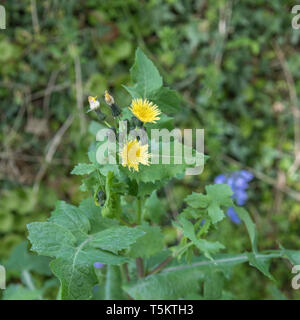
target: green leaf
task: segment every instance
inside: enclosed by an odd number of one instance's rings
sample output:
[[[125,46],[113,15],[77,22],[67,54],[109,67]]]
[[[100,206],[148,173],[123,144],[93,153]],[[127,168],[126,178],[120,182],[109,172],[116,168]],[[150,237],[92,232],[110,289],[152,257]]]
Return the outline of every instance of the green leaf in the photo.
[[[250,265],[256,268],[260,271],[271,280],[275,281],[274,277],[270,274],[269,269],[269,261],[265,261],[262,259],[257,259],[255,254],[253,253],[247,253],[248,258],[249,262]]]
[[[76,243],[76,239],[74,235],[67,229],[61,226],[54,223],[46,222],[34,222],[26,226],[27,227],[29,234],[28,238],[32,245],[31,249],[41,255],[52,257],[58,257],[66,255],[69,249],[73,247]]]
[[[121,190],[121,186],[116,180],[113,171],[109,171],[106,177],[106,186],[105,184],[106,199],[105,203],[102,209],[102,214],[104,217],[111,218],[116,218],[120,217],[121,212],[120,197],[119,193],[122,189]]]
[[[121,278],[120,268],[116,266],[108,266],[107,269],[105,287],[105,300],[119,300],[124,299],[123,292],[121,286],[122,281]]]
[[[197,193],[193,193],[185,198],[188,205],[194,209],[207,209],[208,214],[211,219],[212,223],[215,224],[220,221],[225,217],[225,213],[221,207],[223,206],[227,207],[233,205],[233,201],[232,201],[231,197],[233,193],[231,189],[228,185],[222,184],[217,184],[211,185],[205,187],[207,195]],[[204,211],[199,210],[199,214]]]
[[[84,235],[90,231],[91,227],[90,223],[87,216],[83,215],[81,210],[78,208],[63,201],[58,201],[54,212],[53,210],[51,217],[48,221],[54,223],[70,230],[76,236]]]
[[[204,255],[210,259],[212,259],[211,254],[214,254],[221,250],[225,248],[221,243],[217,242],[211,242],[204,239],[197,239],[194,228],[194,225],[182,215],[179,215],[178,220],[179,220],[182,227],[182,229],[183,235],[190,239],[193,243]]]
[[[149,95],[149,99],[155,103],[163,113],[170,114],[175,114],[179,112],[180,110],[180,104],[181,102],[179,94],[174,90],[172,90],[167,87],[162,87],[154,91]]]
[[[214,300],[219,299],[222,297],[222,293],[224,281],[224,277],[222,273],[220,272],[216,272],[211,271],[207,272],[205,277],[203,290],[204,294],[204,298],[208,300]]]
[[[163,235],[161,231],[160,227],[156,226],[142,225],[144,226],[139,226],[136,228],[144,232],[144,235],[138,239],[136,243],[132,245],[130,250],[128,255],[135,258],[139,257],[146,258],[148,258],[163,250],[164,244],[163,239]]]
[[[138,227],[134,228],[130,228],[125,226],[117,227],[107,229],[94,235],[94,236],[90,243],[92,247],[98,248],[116,253],[121,250],[127,249],[136,242],[138,238],[142,237],[145,233],[142,228]]]
[[[300,250],[296,251],[297,250],[289,250],[285,249],[281,244],[280,247],[281,248],[283,253],[291,263],[291,264],[296,265],[300,265]]]
[[[175,261],[160,273],[158,274],[151,275],[142,280],[133,281],[123,286],[124,289],[129,295],[135,299],[147,299],[151,300],[170,299],[184,299],[185,297],[194,293],[199,294],[199,285],[206,277],[210,271],[216,272],[220,271],[226,275],[234,266],[248,261],[248,257],[246,253],[243,254],[217,254],[212,261],[203,256],[195,258],[191,264],[181,264],[177,261]],[[274,258],[278,258],[282,256],[282,252],[279,250],[271,255],[260,254],[255,257],[259,260],[264,260]]]
[[[142,236],[144,232],[136,228],[122,227],[118,226],[95,233],[89,234],[91,223],[95,217],[96,212],[85,215],[84,211],[91,207],[91,203],[85,203],[79,208],[60,202],[48,222],[38,222],[32,223],[27,226],[29,233],[28,237],[32,245],[32,250],[39,254],[57,258],[50,263],[53,273],[59,278],[62,287],[61,292],[62,299],[88,299],[92,297],[92,288],[97,282],[97,278],[94,271],[93,262],[99,262],[109,265],[120,265],[129,259],[106,251],[118,252],[119,250],[128,249],[131,244],[135,242],[138,237]],[[111,226],[109,218],[101,221],[106,223]],[[102,248],[107,251],[99,249]]]
[[[50,260],[48,257],[39,256],[29,253],[27,249],[28,241],[23,241],[18,245],[14,248],[8,260],[5,264],[6,269],[10,272],[16,272],[20,275],[23,270],[29,271],[33,271],[39,274],[44,275],[50,275],[51,271],[49,266]]]
[[[134,64],[130,71],[132,80],[136,85],[132,88],[125,87],[133,97],[135,98],[139,97],[137,95],[142,98],[148,98],[150,93],[155,90],[159,89],[163,85],[162,78],[157,69],[152,62],[143,52],[139,47],[136,51],[135,60]]]
[[[198,208],[207,208],[207,207],[209,204],[209,199],[207,195],[202,194],[193,192],[192,194],[188,196],[184,199],[187,204],[193,208],[197,209]]]
[[[250,239],[252,247],[253,252],[255,253],[259,252],[257,250],[257,235],[256,226],[252,220],[249,214],[244,208],[236,206],[234,206],[234,209],[237,213],[241,219],[244,223],[247,229]]]
[[[119,222],[115,219],[111,219],[103,217],[101,213],[101,207],[95,205],[94,200],[93,198],[89,198],[84,200],[80,203],[79,208],[84,216],[85,216],[89,219],[91,227],[90,233],[95,233],[111,227],[119,226]]]
[[[96,166],[95,168],[94,164],[80,163],[78,164],[77,164],[71,172],[71,174],[80,175],[86,175],[91,173],[96,170]]]
[[[35,300],[39,299],[42,293],[42,290],[31,290],[19,284],[12,284],[7,287],[3,294],[3,300]]]
[[[127,259],[123,257],[119,257],[93,248],[89,248],[88,239],[76,248],[72,248],[66,258],[60,258],[53,260],[50,264],[53,273],[58,277],[61,282],[62,290],[61,295],[63,300],[68,299],[90,299],[92,296],[92,288],[97,282],[97,278],[94,271],[93,262],[100,262],[107,264],[119,265],[125,262]]]
[[[208,213],[211,219],[212,219],[212,223],[214,224],[222,220],[225,216],[224,212],[221,208],[221,206],[229,206],[233,205],[233,201],[232,201],[231,197],[233,193],[230,187],[230,186],[223,184],[217,184],[213,185],[210,185],[205,187],[208,196],[210,200],[210,203],[208,207]]]
[[[187,295],[193,292],[197,292],[199,288],[200,281],[204,279],[204,273],[199,272],[197,269],[186,271],[178,271],[166,273],[162,273],[155,275],[149,276],[141,280],[134,282],[129,283],[124,285],[123,288],[128,294],[136,300],[153,300],[176,299],[183,299]]]
[[[144,206],[143,211],[143,215],[145,220],[149,220],[154,222],[158,224],[160,224],[161,221],[163,217],[166,213],[166,209],[165,209],[163,204],[159,198],[158,199],[156,190],[152,192],[152,193],[147,199]]]

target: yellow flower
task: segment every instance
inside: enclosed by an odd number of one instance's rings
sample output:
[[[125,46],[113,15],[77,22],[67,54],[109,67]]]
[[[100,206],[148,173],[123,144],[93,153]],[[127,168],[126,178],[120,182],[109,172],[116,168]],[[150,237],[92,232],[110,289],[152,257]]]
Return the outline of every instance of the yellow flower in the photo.
[[[161,114],[161,112],[156,104],[154,104],[146,99],[134,99],[131,104],[131,108],[129,108],[136,117],[141,121],[147,123],[145,122],[150,122],[154,123],[157,122],[155,121],[161,119],[157,116]]]
[[[95,97],[89,96],[88,99],[90,105],[90,109],[86,112],[89,112],[97,109],[98,107],[99,109],[100,103],[97,99],[97,97]]]
[[[110,106],[114,104],[115,103],[114,100],[113,96],[110,95],[106,89],[105,91],[105,95],[104,95],[106,103]]]
[[[141,145],[140,141],[137,141],[137,139],[129,141],[124,145],[122,152],[121,150],[120,155],[122,159],[122,163],[123,167],[128,166],[129,169],[133,168],[135,171],[139,171],[139,163],[143,164],[144,165],[149,165],[149,160],[150,155],[148,152],[148,145]]]

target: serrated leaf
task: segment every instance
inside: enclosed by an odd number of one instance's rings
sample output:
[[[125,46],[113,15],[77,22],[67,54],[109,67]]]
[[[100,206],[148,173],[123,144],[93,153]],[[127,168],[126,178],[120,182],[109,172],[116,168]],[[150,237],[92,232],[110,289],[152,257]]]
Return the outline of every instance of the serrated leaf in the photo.
[[[144,226],[139,226],[136,228],[140,230],[145,233],[144,234],[143,236],[138,239],[137,239],[136,243],[132,245],[130,250],[128,254],[132,257],[137,258],[137,257],[148,258],[163,250],[164,244],[163,239],[163,235],[160,229],[160,227],[156,226],[142,225]]]
[[[77,164],[71,172],[71,174],[80,175],[86,175],[91,173],[96,170],[96,166],[95,168],[94,164],[80,163],[78,164]]]
[[[187,204],[193,208],[197,209],[198,208],[206,208],[209,204],[209,197],[203,194],[193,192],[191,195],[187,196],[184,200]]]
[[[85,234],[89,232],[91,227],[88,218],[84,215],[80,209],[63,201],[58,201],[56,205],[56,209],[53,211],[51,216],[48,221],[56,224],[68,229],[70,231],[76,236],[77,234],[80,235]]]
[[[74,235],[67,229],[61,226],[54,223],[46,222],[34,222],[27,225],[27,227],[29,234],[28,238],[31,242],[32,246],[31,250],[36,252],[41,255],[52,257],[57,257],[64,256],[68,250],[73,247],[76,243],[76,239]]]
[[[146,233],[139,227],[131,228],[124,226],[116,227],[105,230],[94,235],[92,240],[90,242],[91,246],[116,253],[121,250],[127,249],[136,242],[138,238],[142,237]]]
[[[217,184],[213,185],[210,185],[205,187],[207,194],[208,198],[210,199],[210,203],[208,207],[208,213],[211,219],[212,219],[212,223],[214,224],[222,220],[225,216],[225,214],[221,206],[229,206],[233,205],[233,201],[232,201],[231,197],[233,193],[231,189],[228,185],[222,184]]]
[[[117,256],[91,248],[84,248],[88,245],[87,241],[80,244],[67,259],[59,258],[52,261],[50,265],[53,272],[59,279],[61,281],[62,289],[61,295],[63,300],[70,299],[90,299],[92,296],[92,288],[97,282],[97,278],[94,272],[93,263],[100,261],[105,264],[110,264],[119,265],[125,262],[126,258]]]
[[[178,113],[180,110],[180,97],[178,93],[174,90],[172,90],[167,87],[162,87],[152,92],[151,93],[151,94],[147,97],[156,104],[163,113],[170,114],[170,115]]]
[[[90,233],[92,233],[92,234],[97,232],[102,231],[108,228],[118,226],[119,222],[115,219],[111,219],[103,217],[101,213],[101,207],[95,205],[94,200],[93,198],[89,198],[84,200],[80,203],[79,208],[81,210],[82,214],[86,216],[89,219],[91,227]]]
[[[193,243],[204,255],[210,259],[212,259],[211,253],[212,254],[214,254],[221,250],[225,248],[221,243],[208,241],[204,239],[197,239],[194,228],[194,225],[188,220],[181,215],[178,218],[182,227],[182,229],[183,235],[190,239]]]
[[[28,237],[32,245],[32,250],[40,254],[56,258],[50,265],[53,272],[59,279],[62,286],[61,295],[62,299],[89,299],[92,295],[92,289],[97,281],[94,271],[93,262],[99,262],[109,265],[119,265],[129,260],[128,258],[116,255],[107,251],[111,251],[116,252],[120,250],[129,248],[130,244],[134,243],[138,237],[142,236],[145,233],[135,228],[123,227],[118,227],[107,229],[98,233],[88,234],[90,223],[88,217],[94,217],[95,211],[90,215],[85,215],[83,210],[87,209],[87,203],[82,204],[81,209],[68,205],[64,203],[60,203],[54,212],[52,217],[46,222],[36,222],[28,225],[29,236]],[[98,248],[103,248],[106,252]]]
[[[159,89],[163,85],[162,78],[157,69],[154,65],[152,61],[146,56],[139,47],[136,51],[135,60],[134,64],[130,71],[132,81],[137,84],[134,87],[134,92],[129,86],[129,92],[130,94],[134,93],[134,97],[137,98],[137,92],[141,98],[148,98],[150,93],[155,90]],[[125,88],[128,90],[128,87]]]
[[[216,203],[226,206],[231,206],[233,203],[231,197],[233,194],[231,187],[225,184],[216,184],[214,185],[209,185],[205,187],[205,189],[209,198]]]

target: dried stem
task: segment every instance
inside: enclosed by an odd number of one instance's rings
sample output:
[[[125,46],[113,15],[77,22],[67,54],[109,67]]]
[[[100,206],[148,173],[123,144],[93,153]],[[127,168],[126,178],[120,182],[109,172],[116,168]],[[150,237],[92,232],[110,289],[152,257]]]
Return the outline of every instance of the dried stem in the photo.
[[[61,142],[63,136],[68,129],[71,125],[73,121],[74,117],[73,115],[69,115],[69,116],[65,122],[57,132],[53,138],[50,144],[49,148],[45,157],[45,161],[41,167],[35,179],[34,190],[36,193],[39,189],[40,183],[46,173],[48,167],[51,162],[58,147]]]
[[[81,134],[83,134],[86,130],[87,124],[86,126],[86,121],[84,113],[83,98],[82,78],[80,59],[78,55],[76,55],[74,59],[75,70],[76,82],[76,95],[77,107],[79,111],[80,121],[80,126]]]
[[[294,151],[295,157],[294,162],[289,170],[289,174],[292,175],[297,171],[300,165],[300,114],[299,105],[294,79],[290,70],[283,51],[277,43],[274,43],[274,48],[282,69],[284,74],[288,89],[290,100],[291,107],[291,111],[293,116],[294,124]]]

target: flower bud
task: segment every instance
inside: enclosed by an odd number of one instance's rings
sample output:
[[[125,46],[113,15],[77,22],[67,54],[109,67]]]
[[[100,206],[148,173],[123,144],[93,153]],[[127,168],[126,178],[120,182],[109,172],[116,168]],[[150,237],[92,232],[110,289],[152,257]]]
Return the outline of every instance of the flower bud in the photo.
[[[110,106],[112,113],[113,117],[117,117],[121,114],[121,110],[115,103],[113,96],[110,95],[106,89],[104,97],[105,98],[105,102]]]
[[[111,106],[115,103],[114,100],[113,96],[110,95],[106,89],[105,94],[105,102],[110,106]]]

